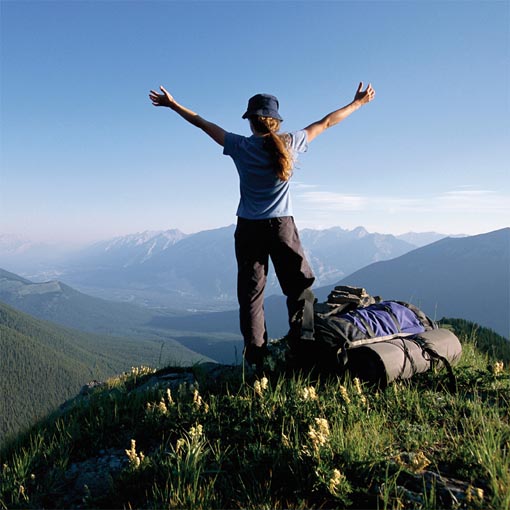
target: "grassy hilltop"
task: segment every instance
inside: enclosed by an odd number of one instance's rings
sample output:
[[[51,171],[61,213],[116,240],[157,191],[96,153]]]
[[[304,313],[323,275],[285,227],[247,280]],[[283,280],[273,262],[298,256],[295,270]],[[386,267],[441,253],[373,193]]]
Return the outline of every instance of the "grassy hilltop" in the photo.
[[[248,509],[275,508],[431,509],[460,508],[501,510],[510,508],[510,375],[508,369],[510,344],[501,338],[497,352],[488,341],[494,333],[480,328],[475,332],[465,321],[458,323],[463,349],[462,361],[455,368],[459,390],[454,395],[445,389],[447,379],[445,373],[428,373],[383,389],[369,388],[359,382],[334,378],[315,380],[303,373],[290,375],[274,373],[259,379],[235,369],[212,373],[199,365],[189,369],[165,369],[157,372],[144,367],[115,378],[70,403],[66,411],[52,417],[0,453],[0,508],[244,508]]]

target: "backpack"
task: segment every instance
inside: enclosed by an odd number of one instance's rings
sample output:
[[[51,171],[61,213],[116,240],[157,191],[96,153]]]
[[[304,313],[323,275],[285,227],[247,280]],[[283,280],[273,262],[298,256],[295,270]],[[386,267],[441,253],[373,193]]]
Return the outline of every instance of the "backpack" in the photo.
[[[311,291],[307,290],[302,296],[305,302],[302,320],[302,334],[299,340],[289,341],[294,365],[339,374],[348,373],[364,381],[384,386],[395,380],[411,378],[414,374],[427,371],[434,367],[446,367],[450,376],[450,383],[454,385],[452,366],[459,360],[462,349],[458,338],[448,330],[438,328],[437,324],[416,306],[406,302],[393,300],[383,300],[379,297],[370,296],[365,289],[346,286],[334,287],[325,303],[317,303]]]

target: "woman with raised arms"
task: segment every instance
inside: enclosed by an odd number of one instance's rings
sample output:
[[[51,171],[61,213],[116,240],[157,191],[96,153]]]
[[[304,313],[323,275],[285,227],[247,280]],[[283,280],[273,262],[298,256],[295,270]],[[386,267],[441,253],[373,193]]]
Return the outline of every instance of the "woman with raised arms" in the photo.
[[[289,184],[298,154],[306,151],[310,142],[327,129],[339,123],[361,107],[374,99],[375,92],[370,83],[365,90],[360,82],[352,102],[332,112],[301,130],[285,133],[279,132],[282,119],[277,98],[269,94],[257,94],[249,99],[247,109],[242,117],[248,120],[252,134],[248,137],[228,132],[177,102],[163,86],[159,93],[151,89],[149,97],[154,106],[168,107],[194,126],[201,129],[223,148],[223,154],[231,157],[238,171],[240,182],[240,200],[237,212],[238,219],[235,234],[235,250],[238,267],[238,297],[240,312],[240,327],[244,340],[244,356],[247,363],[260,368],[267,353],[267,334],[263,304],[269,257],[272,261],[281,287],[287,298],[290,330],[288,334],[289,344],[294,345],[303,338],[302,320],[305,303],[312,295],[310,289],[315,279],[305,256],[293,218]]]

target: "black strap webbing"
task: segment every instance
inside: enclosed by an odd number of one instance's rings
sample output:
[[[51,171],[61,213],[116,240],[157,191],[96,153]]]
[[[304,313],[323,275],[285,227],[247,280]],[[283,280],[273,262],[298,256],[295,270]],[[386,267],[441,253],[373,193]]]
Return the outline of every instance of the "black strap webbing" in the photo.
[[[457,381],[451,365],[448,359],[438,353],[437,351],[426,345],[424,341],[418,336],[412,339],[421,347],[423,352],[427,353],[432,359],[438,360],[442,362],[448,374],[448,388],[454,395],[457,391]]]
[[[448,388],[454,395],[457,391],[457,381],[450,363],[445,357],[440,355],[433,349],[429,347],[422,346],[423,351],[429,354],[433,358],[442,362],[446,369],[448,374],[448,381],[449,379]]]
[[[315,297],[312,291],[308,288],[303,291],[298,300],[304,300],[303,316],[301,330],[301,338],[304,340],[314,340],[314,307]]]

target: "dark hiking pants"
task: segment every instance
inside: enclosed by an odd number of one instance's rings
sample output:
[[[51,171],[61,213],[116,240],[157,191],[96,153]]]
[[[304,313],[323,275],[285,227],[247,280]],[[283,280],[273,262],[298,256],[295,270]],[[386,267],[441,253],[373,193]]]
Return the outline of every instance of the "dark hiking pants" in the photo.
[[[293,218],[289,216],[262,220],[250,220],[238,218],[235,236],[235,246],[238,269],[238,298],[240,310],[240,326],[247,353],[253,348],[264,348],[268,339],[264,315],[264,290],[267,278],[269,257],[270,257],[283,292],[286,296],[290,328],[289,335],[299,337],[304,301],[301,296],[304,290],[310,288],[314,281],[314,276],[305,256]]]

